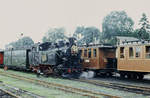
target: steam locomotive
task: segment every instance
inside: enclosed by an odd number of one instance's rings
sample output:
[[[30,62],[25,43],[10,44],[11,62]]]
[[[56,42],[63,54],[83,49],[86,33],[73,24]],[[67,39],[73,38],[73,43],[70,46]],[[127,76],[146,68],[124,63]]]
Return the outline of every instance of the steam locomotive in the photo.
[[[1,66],[4,66],[5,69],[9,68],[18,70],[31,70],[37,73],[42,74],[47,76],[52,75],[57,75],[65,77],[77,77],[79,76],[81,72],[80,57],[80,51],[78,51],[78,47],[77,47],[75,42],[75,38],[69,38],[69,42],[65,43],[64,41],[60,41],[57,43],[46,42],[41,44],[37,44],[27,49],[14,49],[2,51],[0,53],[0,58],[4,59],[2,60],[1,61]]]

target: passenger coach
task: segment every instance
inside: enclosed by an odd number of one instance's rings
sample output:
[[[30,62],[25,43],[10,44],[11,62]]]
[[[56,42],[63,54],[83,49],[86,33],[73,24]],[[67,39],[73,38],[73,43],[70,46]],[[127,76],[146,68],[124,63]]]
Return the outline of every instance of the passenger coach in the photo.
[[[81,56],[83,60],[82,66],[85,71],[91,71],[95,72],[96,75],[100,75],[107,76],[105,75],[109,76],[112,75],[113,72],[116,71],[117,64],[116,60],[117,62],[116,57],[116,47],[109,45],[98,44],[94,44],[92,45],[85,45],[81,47],[80,48],[82,54],[81,55]]]
[[[118,45],[117,52],[116,51],[118,60],[117,68],[122,78],[123,77],[139,79],[143,79],[144,75],[148,74],[149,72],[150,74],[150,41],[128,41],[124,42],[122,44]]]

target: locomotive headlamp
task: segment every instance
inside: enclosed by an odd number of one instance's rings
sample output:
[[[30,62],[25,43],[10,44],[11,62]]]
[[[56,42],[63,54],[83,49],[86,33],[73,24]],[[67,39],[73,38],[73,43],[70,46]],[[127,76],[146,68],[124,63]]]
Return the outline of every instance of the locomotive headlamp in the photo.
[[[75,45],[74,44],[71,48],[71,53],[75,54],[78,53],[78,47]]]

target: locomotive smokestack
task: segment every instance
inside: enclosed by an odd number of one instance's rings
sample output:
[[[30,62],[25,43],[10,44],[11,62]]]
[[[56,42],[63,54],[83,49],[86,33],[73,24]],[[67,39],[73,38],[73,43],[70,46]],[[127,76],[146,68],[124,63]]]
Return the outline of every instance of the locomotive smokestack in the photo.
[[[70,37],[72,38],[69,38],[69,41],[72,46],[74,44],[76,39],[74,37]]]

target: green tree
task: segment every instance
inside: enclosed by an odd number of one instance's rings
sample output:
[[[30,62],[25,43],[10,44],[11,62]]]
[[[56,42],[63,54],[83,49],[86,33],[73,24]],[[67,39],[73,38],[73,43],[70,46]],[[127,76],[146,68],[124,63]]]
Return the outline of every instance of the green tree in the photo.
[[[45,34],[42,40],[44,42],[53,42],[54,43],[58,40],[63,40],[67,38],[64,33],[65,33],[65,29],[63,28],[50,28]]]
[[[114,42],[112,43],[115,44],[115,41],[110,41],[116,39],[113,37],[118,36],[132,36],[133,31],[133,27],[134,23],[132,19],[129,17],[128,16],[125,11],[113,11],[105,17],[104,18],[102,24],[102,34],[104,41],[104,43],[110,42]]]
[[[143,12],[142,17],[139,22],[140,27],[136,33],[137,33],[139,39],[149,39],[150,37],[149,35],[150,31],[149,32],[150,28],[150,25],[147,17],[145,13],[144,14]]]
[[[33,45],[34,43],[34,42],[31,38],[26,36],[27,37],[24,37],[14,42],[12,42],[5,46],[7,48],[11,46],[13,46],[11,47],[17,49],[18,48],[29,47]]]
[[[100,35],[100,33],[99,29],[98,29],[95,27],[85,27],[81,26],[83,27],[77,27],[73,35],[75,37],[78,39],[78,44],[84,44],[84,43],[88,44],[94,42],[99,39]],[[80,39],[79,36],[78,35],[80,35]]]
[[[81,36],[84,35],[83,33],[85,29],[85,27],[83,26],[78,26],[75,31],[73,35],[73,37],[74,37],[78,40],[79,40],[83,37]]]

